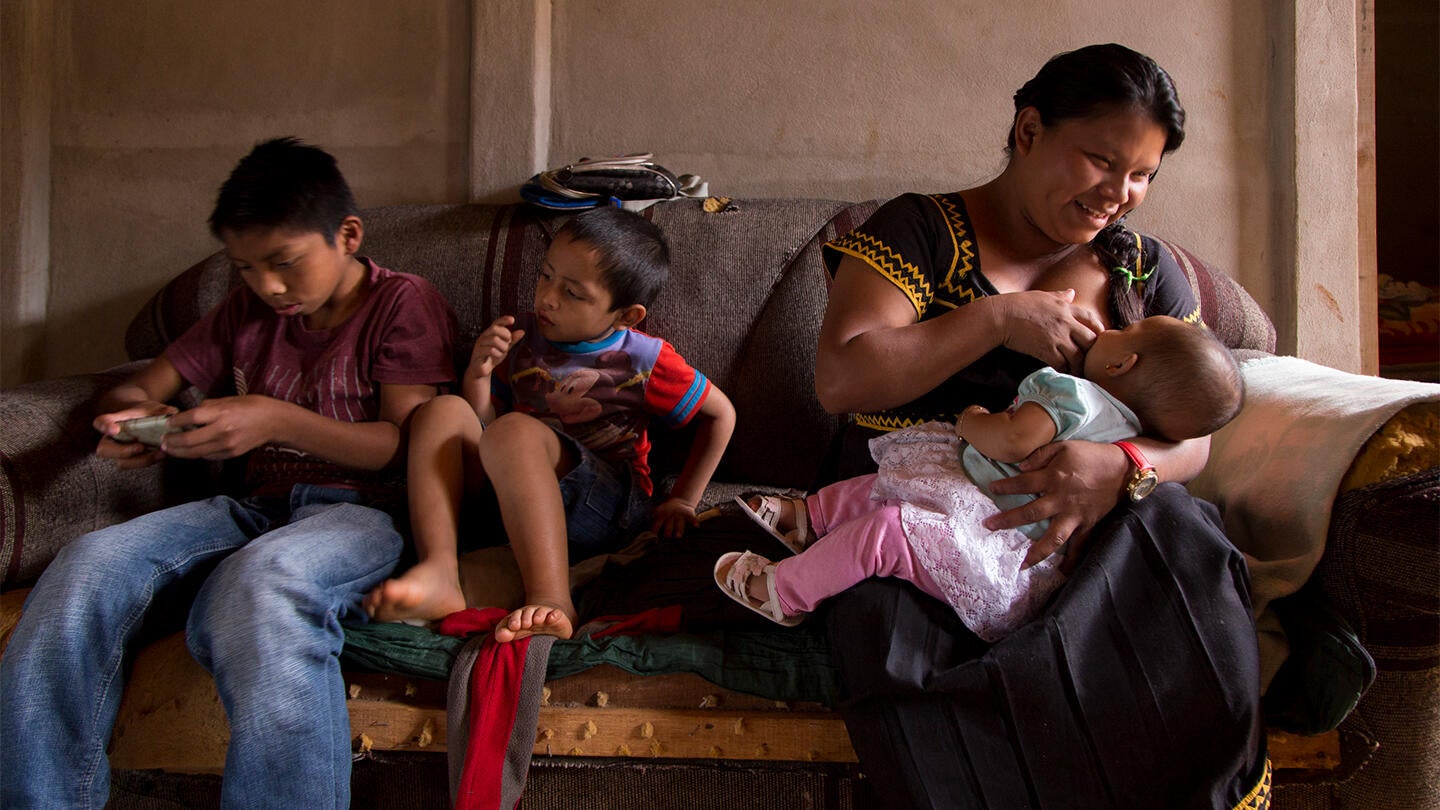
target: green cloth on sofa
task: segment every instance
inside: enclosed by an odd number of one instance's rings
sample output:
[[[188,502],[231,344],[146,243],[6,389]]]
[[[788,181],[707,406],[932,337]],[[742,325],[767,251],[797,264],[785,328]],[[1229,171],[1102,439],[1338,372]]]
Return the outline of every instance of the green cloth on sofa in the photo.
[[[781,629],[726,597],[713,583],[713,562],[726,551],[749,549],[779,558],[788,551],[736,511],[725,509],[677,539],[655,539],[637,559],[608,562],[598,576],[574,594],[582,623],[591,617],[618,617],[676,605],[682,606],[681,631],[671,634],[618,635],[599,638],[580,637],[557,641],[550,652],[547,679],[567,677],[603,663],[637,674],[694,673],[719,686],[773,700],[818,702],[833,706],[839,698],[839,674],[830,657],[822,622],[817,617],[796,628]],[[347,626],[342,663],[374,670],[445,680],[464,640],[440,635],[425,628],[396,623]]]
[[[550,653],[547,680],[574,675],[601,664],[609,664],[639,675],[687,672],[696,674],[722,687],[774,700],[818,702],[832,706],[838,695],[838,675],[829,658],[828,647],[818,624],[789,631],[724,631],[556,640]],[[346,627],[342,664],[372,670],[445,680],[465,639],[437,634],[429,629],[399,623],[376,623]]]

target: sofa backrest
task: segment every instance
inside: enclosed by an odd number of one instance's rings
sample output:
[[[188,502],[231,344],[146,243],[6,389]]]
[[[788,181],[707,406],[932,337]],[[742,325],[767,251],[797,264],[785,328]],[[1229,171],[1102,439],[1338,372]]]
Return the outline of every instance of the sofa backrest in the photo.
[[[853,203],[804,199],[747,199],[720,213],[706,213],[696,199],[654,205],[646,213],[668,235],[672,257],[671,277],[641,329],[665,338],[732,398],[739,416],[736,430],[717,479],[802,488],[812,485],[840,420],[822,410],[814,394],[813,359],[828,286],[819,247],[860,224],[877,206],[876,202]],[[384,266],[426,276],[450,302],[460,321],[463,350],[496,317],[530,307],[536,276],[551,236],[566,216],[522,205],[456,204],[382,207],[363,212],[366,230],[362,252]],[[130,325],[125,344],[132,359],[152,357],[217,303],[239,281],[219,252],[186,270],[157,293]],[[1275,335],[1268,319],[1244,290],[1185,251],[1171,247],[1188,271],[1207,322],[1230,347],[1273,352]],[[653,466],[660,477],[678,470],[689,433],[658,430]]]

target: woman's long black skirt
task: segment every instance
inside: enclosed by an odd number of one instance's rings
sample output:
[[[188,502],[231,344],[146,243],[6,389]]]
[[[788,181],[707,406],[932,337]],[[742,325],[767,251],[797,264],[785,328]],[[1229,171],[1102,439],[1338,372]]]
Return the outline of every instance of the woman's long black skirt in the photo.
[[[1094,533],[1081,564],[1042,617],[990,647],[965,629],[948,607],[895,580],[871,580],[833,600],[827,619],[831,649],[843,676],[844,698],[841,709],[863,769],[889,806],[924,808],[1199,808],[1264,807],[1268,802],[1269,772],[1259,708],[1258,655],[1243,558],[1226,539],[1214,507],[1170,483],[1139,504],[1119,508]]]

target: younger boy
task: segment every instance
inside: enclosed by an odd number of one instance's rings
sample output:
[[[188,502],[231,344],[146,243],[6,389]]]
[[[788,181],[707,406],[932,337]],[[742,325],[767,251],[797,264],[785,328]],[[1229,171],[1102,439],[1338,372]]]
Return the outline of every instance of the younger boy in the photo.
[[[462,382],[463,397],[439,397],[419,410],[412,429],[409,460],[409,496],[418,563],[404,575],[373,590],[365,607],[381,620],[434,620],[467,606],[458,577],[457,528],[461,498],[492,486],[522,576],[527,603],[496,626],[496,639],[503,642],[539,632],[569,638],[577,619],[569,588],[570,561],[613,550],[647,527],[672,537],[696,522],[695,506],[717,466],[733,429],[736,412],[726,396],[664,341],[634,329],[658,294],[668,272],[668,249],[659,228],[638,214],[607,206],[572,218],[556,232],[537,279],[533,313],[499,318],[478,337]],[[698,420],[694,442],[673,490],[651,512],[647,425],[653,415],[672,428]]]
[[[453,313],[428,282],[357,257],[364,230],[351,191],[330,154],[292,139],[277,139],[255,146],[223,183],[209,224],[245,283],[156,359],[103,397],[93,425],[103,434],[96,452],[125,468],[149,465],[166,457],[226,459],[247,454],[247,498],[220,497],[162,510],[82,536],[65,547],[36,583],[0,667],[0,805],[9,808],[103,807],[110,791],[106,752],[131,654],[151,625],[181,623],[165,611],[192,598],[185,629],[192,654],[213,674],[232,730],[221,792],[225,806],[341,808],[349,806],[350,734],[338,657],[344,639],[339,621],[357,612],[364,594],[393,570],[403,546],[390,515],[375,506],[393,492],[403,424],[415,408],[453,380]],[[156,447],[116,441],[124,419],[169,413],[172,432]],[[206,402],[184,413],[165,404],[189,382],[208,394]]]
[[[870,441],[880,472],[836,483],[803,500],[764,496],[740,503],[750,516],[798,554],[776,563],[748,551],[723,554],[715,566],[716,583],[732,598],[780,624],[793,626],[825,600],[871,576],[896,576],[950,605],[969,628],[986,641],[996,641],[1036,615],[1063,580],[1057,555],[1026,569],[1023,564],[1032,540],[1044,536],[1044,524],[1030,524],[1017,531],[987,531],[980,521],[993,511],[989,485],[1016,474],[1016,465],[1041,446],[1056,441],[1122,442],[1141,433],[1172,442],[1211,434],[1235,416],[1243,401],[1243,377],[1230,352],[1207,330],[1167,316],[1151,316],[1121,329],[1103,331],[1086,352],[1083,379],[1043,368],[1023,379],[1011,410],[992,414],[977,404],[963,410],[955,426],[934,422],[899,430]],[[995,497],[1000,508],[1014,508],[1035,496]],[[1131,491],[1136,501],[1147,493]]]

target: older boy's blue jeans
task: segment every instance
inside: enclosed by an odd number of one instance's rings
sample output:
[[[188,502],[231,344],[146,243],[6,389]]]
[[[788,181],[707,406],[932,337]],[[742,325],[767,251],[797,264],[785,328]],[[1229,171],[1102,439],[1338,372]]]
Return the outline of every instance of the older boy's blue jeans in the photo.
[[[183,600],[195,593],[186,624],[188,646],[195,658],[213,674],[232,729],[221,795],[225,807],[310,808],[348,807],[351,766],[349,723],[338,659],[344,640],[340,620],[357,614],[364,594],[394,570],[403,542],[386,512],[358,504],[357,492],[301,485],[285,500],[215,498],[153,513],[78,538],[60,552],[27,598],[25,612],[0,663],[0,806],[7,808],[103,808],[109,795],[109,767],[105,751],[116,718],[129,657],[141,635],[175,599],[182,600],[174,615],[183,617]]]

